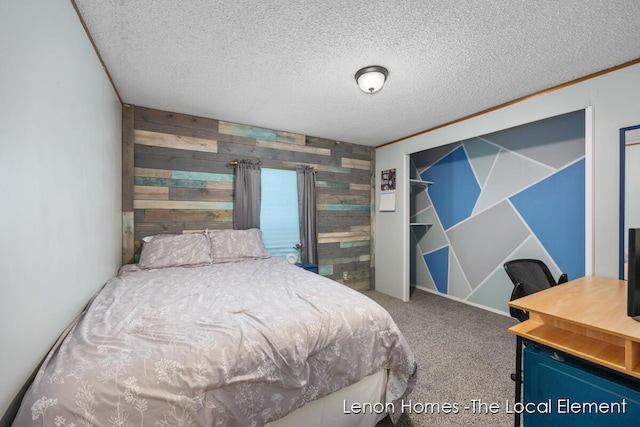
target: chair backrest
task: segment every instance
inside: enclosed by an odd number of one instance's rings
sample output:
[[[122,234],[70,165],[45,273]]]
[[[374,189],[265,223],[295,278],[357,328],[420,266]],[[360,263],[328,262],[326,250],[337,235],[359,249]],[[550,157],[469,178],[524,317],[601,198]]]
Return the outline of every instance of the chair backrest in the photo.
[[[556,282],[548,268],[542,261],[535,259],[518,259],[506,262],[503,266],[505,271],[515,286],[510,299],[510,301],[529,295],[556,285]],[[522,321],[528,319],[528,313],[518,309],[510,308],[510,315]]]

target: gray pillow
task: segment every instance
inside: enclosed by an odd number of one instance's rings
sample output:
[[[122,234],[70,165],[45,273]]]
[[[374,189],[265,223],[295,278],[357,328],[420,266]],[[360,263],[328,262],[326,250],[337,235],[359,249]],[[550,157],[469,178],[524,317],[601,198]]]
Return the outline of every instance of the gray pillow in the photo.
[[[194,266],[208,264],[212,261],[209,241],[203,232],[198,233],[174,235],[164,235],[162,234],[143,238],[143,246],[139,262],[139,266],[143,268],[158,268],[182,266]]]
[[[213,262],[225,262],[237,260],[267,258],[271,256],[266,249],[263,242],[261,230],[256,228],[245,230],[206,230],[206,234],[210,242]]]

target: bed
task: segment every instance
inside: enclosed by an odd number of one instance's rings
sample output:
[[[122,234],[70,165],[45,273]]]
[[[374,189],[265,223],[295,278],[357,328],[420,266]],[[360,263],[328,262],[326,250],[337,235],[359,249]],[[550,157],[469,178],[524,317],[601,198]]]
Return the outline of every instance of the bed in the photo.
[[[388,313],[370,298],[331,280],[268,255],[261,242],[259,231],[222,230],[184,237],[152,239],[146,242],[139,265],[125,267],[101,289],[50,351],[24,399],[13,425],[76,426],[278,426],[299,425],[301,419],[310,425],[373,425],[384,415],[379,408],[391,409],[409,394],[416,379],[416,364],[409,346]],[[380,403],[359,415],[347,410],[352,403]],[[394,423],[401,413],[397,410],[390,414]],[[155,243],[157,257],[149,250]]]

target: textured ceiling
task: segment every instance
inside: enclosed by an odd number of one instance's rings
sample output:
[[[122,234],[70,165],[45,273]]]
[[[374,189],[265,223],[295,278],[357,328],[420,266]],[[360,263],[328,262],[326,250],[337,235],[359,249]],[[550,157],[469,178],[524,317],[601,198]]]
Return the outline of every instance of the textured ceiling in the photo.
[[[376,146],[640,57],[640,0],[434,0],[362,1],[334,0],[278,1],[74,0],[121,97],[125,103],[355,143]],[[370,65],[383,65],[390,70],[385,88],[373,96],[360,91],[353,77],[357,69]]]

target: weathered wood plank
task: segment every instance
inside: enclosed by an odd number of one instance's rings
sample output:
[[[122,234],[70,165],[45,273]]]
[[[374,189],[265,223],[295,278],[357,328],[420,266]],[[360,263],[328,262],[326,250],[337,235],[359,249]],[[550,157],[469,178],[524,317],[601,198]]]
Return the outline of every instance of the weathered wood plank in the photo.
[[[319,165],[309,162],[289,161],[285,161],[277,159],[272,159],[260,158],[261,166],[267,168],[274,168],[294,170],[296,169],[296,167],[302,164],[317,169]]]
[[[318,233],[322,233],[343,232],[347,232],[354,231],[351,229],[353,225],[338,223],[339,224],[328,225],[324,224],[318,226]],[[351,222],[351,224],[355,223],[356,222]]]
[[[167,157],[171,158],[174,157],[184,159],[190,159],[205,160],[211,162],[224,163],[223,158],[217,153],[202,151],[198,151],[156,146],[141,144],[135,144],[136,166],[141,167],[139,164],[139,157],[150,156]],[[190,170],[188,169],[174,169],[177,170]],[[167,169],[165,168],[157,168],[160,169]]]
[[[371,155],[370,153],[375,150],[372,147],[355,144],[350,143],[307,136],[306,141],[307,146],[319,147],[331,149],[333,157],[347,157],[362,160],[369,160]]]
[[[322,147],[330,149],[335,149],[336,145],[337,146],[343,143],[342,142],[334,140],[327,139],[310,136],[306,136],[306,145],[311,146]]]
[[[364,241],[343,242],[343,241],[320,245],[318,252],[319,254],[325,262],[329,263],[327,260],[334,258],[345,258],[366,256],[370,256],[370,240]],[[346,243],[361,243],[361,246],[345,247],[341,246]]]
[[[255,145],[255,139],[232,135],[222,134],[218,133],[217,128],[196,128],[182,127],[173,125],[148,122],[136,122],[136,129],[144,130],[162,133],[166,133],[189,137],[209,139],[215,140],[219,142],[225,142],[237,144]]]
[[[217,181],[206,181],[206,188],[211,189],[217,189],[224,190],[222,189],[232,190],[234,189],[235,183],[234,181],[227,182]]]
[[[163,111],[144,107],[136,107],[135,115],[136,129],[144,123],[153,123],[163,125],[168,125],[178,127],[194,129],[208,129],[217,132],[218,126],[218,120],[215,119],[199,117],[185,114]]]
[[[221,210],[229,210],[233,209],[233,202],[210,202],[204,201],[200,202],[192,201],[175,201],[137,200],[134,203],[134,209],[198,209]]]
[[[165,187],[146,186],[138,185],[134,185],[134,200],[169,200],[169,188]]]
[[[367,246],[371,246],[371,241],[369,240],[365,240],[367,241],[357,242],[340,242],[340,248],[342,249],[346,249],[362,247],[364,248],[364,250],[368,251],[370,250],[365,247]]]
[[[227,134],[271,141],[276,141],[276,132],[273,130],[252,126],[223,121],[219,121],[218,128],[218,132],[222,134]]]
[[[305,135],[290,132],[280,131],[276,131],[276,140],[279,142],[291,144],[304,145],[306,144],[306,140]]]
[[[122,255],[121,260],[124,265],[133,262],[134,256],[134,243],[133,234],[135,221],[134,220],[134,135],[134,126],[135,108],[132,106],[126,105],[122,107],[122,208]]]
[[[338,233],[359,232],[363,232],[371,234],[371,226],[368,224],[352,225],[346,226],[348,225],[339,224],[338,226],[330,228],[329,227],[325,227],[317,232],[322,233]],[[328,229],[330,231],[324,231]]]
[[[162,178],[171,178],[172,174],[170,170],[144,168],[136,167],[134,171],[134,175],[143,177]]]
[[[334,150],[334,155],[339,155],[343,157],[347,157],[362,160],[370,160],[371,152],[375,151],[372,147],[359,145],[357,144],[343,143],[338,148]]]
[[[344,232],[348,232],[352,231],[350,225],[344,225],[340,223],[338,224],[330,225],[326,225],[318,226],[318,233],[323,233]]]
[[[134,215],[133,211],[129,212],[122,212],[122,261],[123,265],[133,263],[134,259],[135,250],[134,243]]]
[[[341,160],[325,155],[296,151],[292,151],[279,149],[256,144],[254,147],[249,147],[233,144],[219,142],[218,147],[218,153],[238,158],[254,159],[264,161],[270,160],[271,161],[295,162],[297,164],[316,164],[319,168],[323,168],[330,171],[348,173],[355,169],[343,168],[339,165]],[[297,147],[292,144],[291,147]]]
[[[365,190],[354,190],[347,188],[348,189],[336,188],[321,188],[323,189],[318,189],[318,193],[321,193],[327,195],[332,195],[338,197],[347,197],[351,196],[360,197],[364,197],[368,199],[371,197],[371,192],[369,188]]]
[[[370,194],[368,192],[366,195],[352,194],[318,193],[317,198],[317,204],[325,204],[329,205],[333,204],[356,205],[369,205]]]
[[[145,211],[144,219],[139,222],[158,223],[167,223],[171,222],[186,223],[198,222],[200,223],[232,221],[233,217],[233,210],[190,210],[168,209],[146,209]]]
[[[338,182],[320,181],[316,181],[316,188],[337,189],[346,189],[346,190],[350,189],[350,184],[346,182]]]
[[[316,209],[320,211],[324,210],[335,211],[335,210],[340,211],[370,211],[370,205],[358,205],[336,204],[318,204]]]
[[[188,180],[206,181],[221,182],[232,182],[236,179],[233,174],[228,174],[214,173],[202,172],[180,171],[172,171],[171,177],[175,179]]]
[[[347,282],[352,282],[350,281],[356,282],[363,281],[369,277],[369,271],[368,264],[364,263],[353,263],[351,271],[346,269],[346,268],[350,268],[345,266],[343,273],[346,271],[348,275]],[[335,269],[335,263],[334,266]]]
[[[360,190],[365,191],[371,191],[372,186],[370,185],[372,184],[361,184],[349,183],[349,188],[352,190],[356,191]]]
[[[356,241],[369,240],[370,238],[369,233],[363,232],[334,232],[332,233],[319,233],[318,238],[318,243],[327,243],[347,241]]]
[[[185,201],[197,201],[228,202],[233,203],[233,190],[215,190],[204,188],[168,188],[168,200]]]
[[[319,172],[317,174],[317,180],[332,182],[340,182],[358,184],[365,184],[369,185],[371,179],[370,174],[363,170],[340,168],[340,172],[328,170],[330,168],[319,168]]]
[[[135,143],[138,144],[159,147],[171,148],[183,150],[217,153],[217,141],[213,140],[190,137],[140,130],[135,130]]]
[[[322,211],[322,217],[328,221],[334,221],[337,225],[349,217],[354,217],[353,222],[359,224],[368,224],[368,219],[370,215],[369,211],[362,210],[354,211],[341,211],[336,210],[332,211]]]
[[[319,164],[318,167],[318,171],[326,173],[327,172],[337,174],[351,174],[353,169],[336,166],[331,166],[323,164]]]
[[[269,141],[261,140],[257,140],[257,146],[262,147],[271,148],[277,150],[294,151],[296,152],[317,154],[325,156],[331,156],[331,150],[321,148],[309,147],[303,145],[291,144]]]
[[[342,158],[342,161],[341,166],[347,168],[358,169],[362,169],[368,171],[370,171],[370,161],[368,160],[360,160],[348,158]]]
[[[319,214],[318,223],[319,227],[323,232],[332,230],[337,231],[349,231],[352,227],[361,225],[366,226],[370,226],[369,215],[369,211],[363,211],[320,211]]]
[[[195,158],[191,156],[180,156],[181,152],[186,153],[199,153],[191,151],[181,150],[167,149],[156,147],[151,147],[140,145],[135,146],[136,161],[135,165],[140,168],[155,169],[176,170],[200,172],[215,173],[228,173],[233,170],[228,166],[228,162],[221,162],[218,158],[214,160],[210,159]],[[175,152],[175,155],[169,154],[159,154],[150,152],[146,149],[161,150],[169,150]],[[201,154],[211,154],[209,153],[200,153]]]
[[[133,212],[133,196],[134,158],[134,107],[126,105],[122,107],[122,208],[123,212]]]
[[[320,265],[319,268],[319,274],[325,276],[329,276],[333,274],[333,265]]]
[[[186,230],[192,230],[219,229],[227,229],[232,228],[232,222],[220,222],[212,221],[210,222],[176,223],[146,223],[138,225],[135,234],[135,240],[139,240],[143,237],[156,234],[182,234]]]
[[[206,182],[204,181],[189,180],[183,179],[161,178],[142,177],[136,176],[134,180],[135,185],[142,186],[170,187],[185,188],[206,188]]]
[[[209,185],[221,188],[232,188],[235,178],[233,174],[226,174],[202,172],[179,171],[175,171],[160,169],[135,168],[135,176],[147,178],[160,178],[180,180],[205,181],[207,186]]]
[[[236,144],[251,145],[255,145],[255,138],[250,138],[242,136],[223,133],[218,132],[219,120],[176,113],[168,112],[141,107],[136,107],[136,120],[135,125],[137,129],[178,135],[217,140],[219,142],[227,142]]]
[[[365,262],[370,260],[370,254],[364,254],[357,256],[344,256],[332,258],[327,257],[322,260],[327,263],[335,266],[341,264],[349,264],[359,262]],[[366,272],[368,277],[368,269]]]
[[[376,150],[371,150],[370,154],[371,168],[370,175],[371,179],[370,184],[371,197],[370,202],[370,213],[371,237],[371,245],[370,252],[371,256],[370,265],[370,283],[372,290],[375,286],[375,255],[376,233],[376,212],[375,208],[376,200],[375,195],[376,173],[375,174],[376,166]]]

